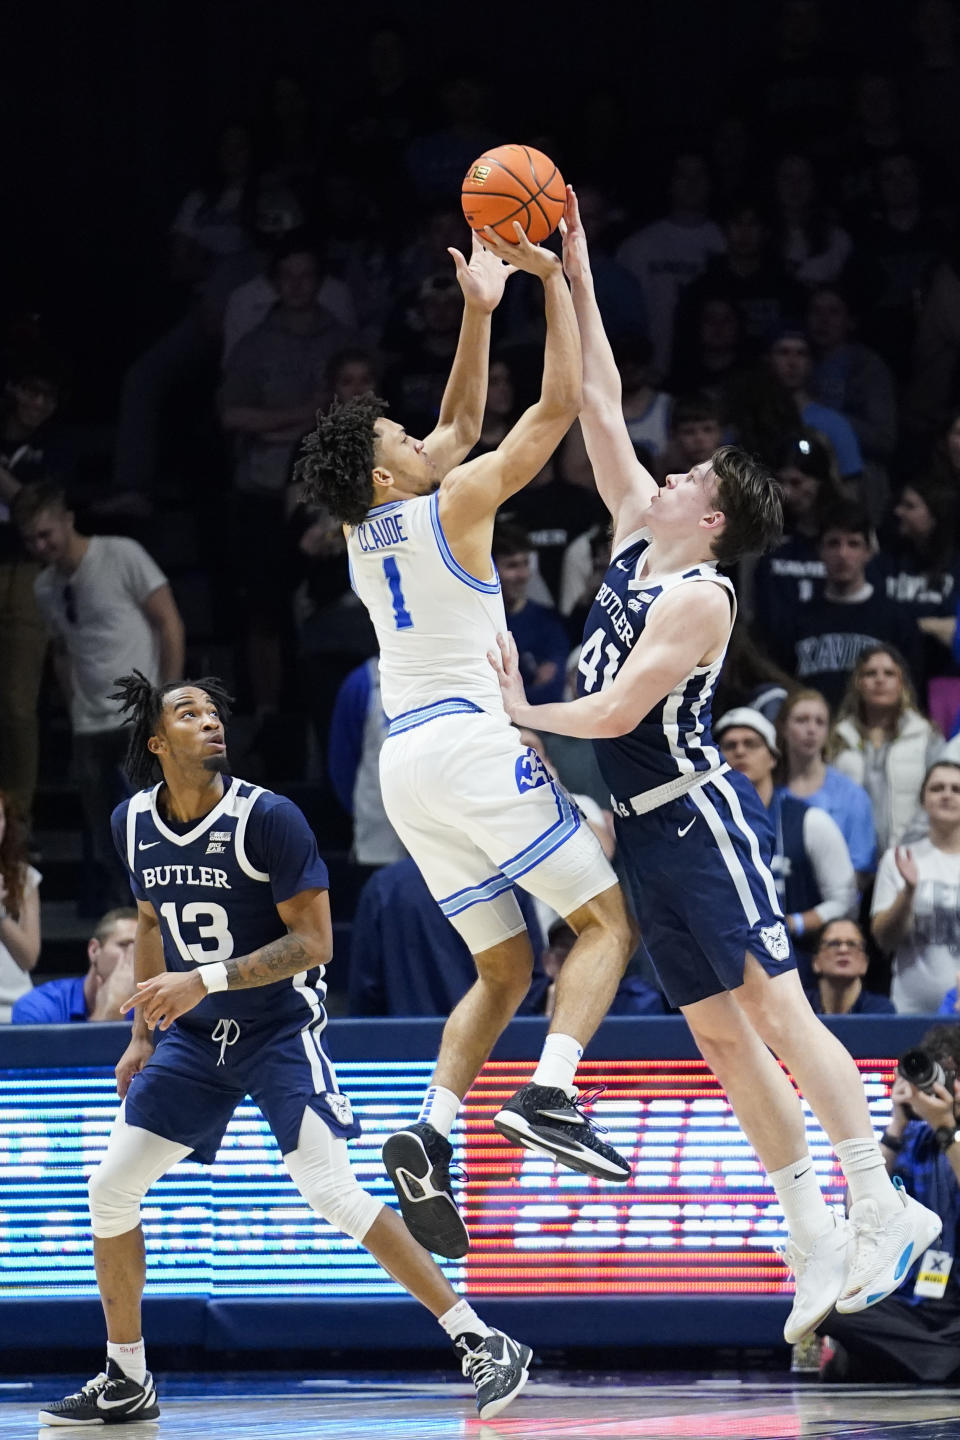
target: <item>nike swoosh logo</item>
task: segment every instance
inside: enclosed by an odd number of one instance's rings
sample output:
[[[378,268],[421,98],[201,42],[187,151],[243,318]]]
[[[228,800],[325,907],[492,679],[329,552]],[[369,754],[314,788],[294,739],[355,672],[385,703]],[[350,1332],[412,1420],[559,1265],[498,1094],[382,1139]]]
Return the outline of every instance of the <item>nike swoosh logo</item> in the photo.
[[[157,844],[162,843],[159,841],[145,843],[141,841],[138,845],[138,849],[141,851],[151,848]]]
[[[138,1398],[129,1396],[116,1400],[107,1400],[100,1394],[97,1399],[97,1408],[105,1410],[122,1406],[129,1406],[132,1400]]]
[[[697,817],[695,816],[685,827],[678,829],[678,836],[681,838],[690,830],[695,822]]]
[[[634,567],[623,563],[623,562],[619,560],[615,562],[616,568],[628,574]]]
[[[558,1112],[546,1109],[539,1109],[537,1113],[546,1118],[556,1121],[584,1125],[587,1123],[584,1118],[575,1113],[565,1112]]]

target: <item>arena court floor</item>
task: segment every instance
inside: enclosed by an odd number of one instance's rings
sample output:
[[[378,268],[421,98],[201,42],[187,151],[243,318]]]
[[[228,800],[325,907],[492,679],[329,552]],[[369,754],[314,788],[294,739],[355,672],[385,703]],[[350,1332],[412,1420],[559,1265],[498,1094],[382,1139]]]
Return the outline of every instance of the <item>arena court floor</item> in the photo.
[[[358,1440],[386,1433],[393,1440],[507,1440],[614,1440],[638,1436],[648,1440],[796,1440],[800,1437],[839,1440],[953,1440],[960,1438],[960,1390],[919,1390],[893,1387],[822,1387],[775,1376],[759,1380],[703,1378],[699,1376],[585,1375],[551,1380],[548,1373],[532,1378],[525,1392],[503,1416],[485,1424],[475,1416],[472,1387],[434,1375],[363,1376],[338,1380],[289,1376],[239,1377],[176,1375],[161,1379],[162,1421],[107,1429],[129,1440],[207,1440],[214,1434],[237,1440]],[[0,1437],[79,1435],[80,1427],[40,1428],[34,1418],[41,1403],[75,1388],[73,1376],[62,1383],[43,1376],[37,1380],[0,1380]]]

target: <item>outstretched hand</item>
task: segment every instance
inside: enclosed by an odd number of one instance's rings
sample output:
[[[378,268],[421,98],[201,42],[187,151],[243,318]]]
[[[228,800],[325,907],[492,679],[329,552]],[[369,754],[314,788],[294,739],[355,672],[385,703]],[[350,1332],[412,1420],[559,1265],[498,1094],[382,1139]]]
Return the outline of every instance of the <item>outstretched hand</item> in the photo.
[[[187,972],[165,972],[137,984],[137,990],[120,1007],[121,1014],[125,1014],[139,1006],[148,1029],[158,1027],[163,1032],[180,1016],[196,1006],[208,993],[198,970]]]
[[[516,266],[485,248],[478,235],[474,230],[469,263],[460,251],[452,247],[447,250],[455,262],[457,279],[467,305],[484,313],[491,313],[501,301],[507,277],[515,271]]]
[[[580,216],[577,197],[572,186],[568,185],[566,189],[566,201],[563,216],[558,224],[562,238],[562,263],[568,279],[572,282],[585,278],[590,272],[589,254],[585,232]]]
[[[504,708],[510,719],[516,722],[518,712],[528,704],[522,679],[520,674],[518,649],[511,633],[506,636],[502,634],[497,635],[498,652],[488,651],[487,657],[499,680]]]
[[[506,241],[489,226],[479,232],[484,247],[499,259],[515,268],[538,276],[544,280],[561,269],[560,257],[544,247],[532,245],[518,222],[512,222],[517,238],[516,243]]]

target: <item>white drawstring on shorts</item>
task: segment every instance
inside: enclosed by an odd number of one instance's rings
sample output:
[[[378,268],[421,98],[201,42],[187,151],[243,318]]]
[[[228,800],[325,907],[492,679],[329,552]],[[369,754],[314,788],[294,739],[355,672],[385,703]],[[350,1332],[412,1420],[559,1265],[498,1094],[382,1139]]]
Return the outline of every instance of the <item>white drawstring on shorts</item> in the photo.
[[[240,1036],[240,1026],[235,1020],[227,1018],[220,1018],[211,1034],[212,1041],[220,1043],[220,1053],[217,1065],[225,1065],[225,1054],[227,1047],[236,1043]]]

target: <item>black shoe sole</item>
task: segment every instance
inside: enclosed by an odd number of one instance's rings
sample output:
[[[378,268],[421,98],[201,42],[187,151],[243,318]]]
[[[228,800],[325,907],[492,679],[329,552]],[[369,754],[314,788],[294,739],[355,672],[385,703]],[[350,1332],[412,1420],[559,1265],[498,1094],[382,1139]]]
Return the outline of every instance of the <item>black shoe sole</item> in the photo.
[[[397,1195],[403,1220],[413,1237],[427,1250],[442,1257],[454,1260],[464,1258],[469,1248],[469,1235],[454,1201],[444,1191],[421,1201],[407,1195],[400,1172],[404,1172],[421,1186],[430,1182],[432,1166],[419,1137],[409,1132],[400,1132],[387,1139],[382,1148],[382,1159]]]
[[[629,1182],[632,1173],[629,1168],[616,1174],[592,1157],[591,1152],[571,1154],[565,1143],[565,1138],[562,1133],[532,1126],[520,1115],[506,1109],[498,1112],[493,1121],[495,1129],[512,1143],[537,1153],[546,1154],[573,1171],[614,1184],[625,1184]]]

